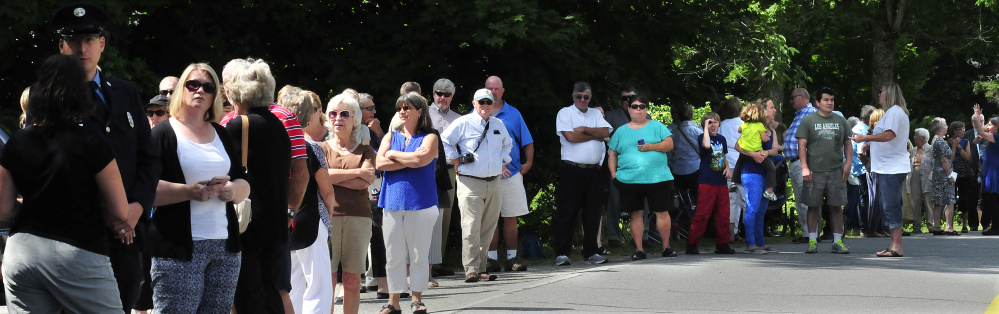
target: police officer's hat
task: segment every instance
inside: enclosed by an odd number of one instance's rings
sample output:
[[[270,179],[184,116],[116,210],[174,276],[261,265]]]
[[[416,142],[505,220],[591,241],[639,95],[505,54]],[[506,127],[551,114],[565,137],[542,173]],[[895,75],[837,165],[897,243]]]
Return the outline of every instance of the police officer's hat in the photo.
[[[100,7],[90,3],[82,2],[67,4],[56,11],[52,18],[52,23],[57,29],[57,33],[64,38],[86,35],[102,35],[105,27],[110,20],[108,14]]]

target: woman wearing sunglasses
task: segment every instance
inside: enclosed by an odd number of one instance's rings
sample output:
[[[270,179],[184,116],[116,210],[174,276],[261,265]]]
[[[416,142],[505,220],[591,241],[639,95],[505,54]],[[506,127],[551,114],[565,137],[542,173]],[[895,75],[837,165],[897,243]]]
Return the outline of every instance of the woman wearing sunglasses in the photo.
[[[410,279],[408,285],[412,292],[411,310],[415,313],[426,313],[427,308],[422,302],[422,292],[428,288],[429,268],[429,255],[433,228],[439,214],[435,175],[435,162],[438,156],[438,137],[434,132],[429,116],[426,100],[417,93],[411,92],[399,97],[396,102],[397,115],[402,124],[383,137],[377,156],[377,169],[385,171],[378,207],[383,208],[382,228],[386,250],[386,270],[390,296],[389,303],[382,307],[381,313],[401,313],[399,304],[400,294],[407,289],[407,272],[406,265],[408,259]]]
[[[374,180],[375,153],[372,147],[363,143],[363,138],[368,132],[361,121],[361,112],[357,100],[348,94],[341,94],[334,97],[328,104],[326,114],[329,120],[330,139],[313,146],[317,157],[325,168],[316,173],[314,177],[318,185],[331,186],[332,195],[324,196],[328,201],[332,261],[328,264],[335,268],[341,264],[344,294],[343,305],[343,313],[358,313],[360,298],[360,274],[364,272],[367,248],[371,238],[372,230],[371,214],[367,188]],[[327,171],[325,176],[318,172]],[[320,187],[320,195],[324,192]]]
[[[671,219],[668,212],[673,209],[673,176],[669,168],[666,152],[673,150],[672,134],[666,126],[659,121],[647,119],[648,103],[644,97],[636,96],[628,109],[632,121],[615,131],[608,144],[609,149],[608,164],[613,182],[620,192],[621,210],[630,212],[632,236],[637,249],[631,259],[636,260],[647,258],[643,246],[642,236],[644,227],[643,216],[643,203],[647,200],[649,209],[656,213],[656,223],[663,240],[662,257],[673,257],[678,254],[670,248],[668,239],[670,235]]]
[[[221,113],[222,102],[218,94],[219,77],[207,63],[190,64],[181,76],[182,85],[169,103],[171,118],[153,129],[152,136],[161,151],[162,171],[157,191],[151,225],[148,231],[149,251],[153,258],[151,271],[154,307],[158,313],[227,312],[231,308],[240,266],[240,241],[233,204],[246,198],[251,190],[245,179],[237,147],[223,127],[213,122]]]

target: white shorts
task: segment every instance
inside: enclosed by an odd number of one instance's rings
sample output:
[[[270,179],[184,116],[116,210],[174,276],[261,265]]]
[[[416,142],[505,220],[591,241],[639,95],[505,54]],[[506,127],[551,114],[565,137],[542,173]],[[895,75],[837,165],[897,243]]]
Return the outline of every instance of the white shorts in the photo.
[[[525,215],[529,213],[525,188],[523,181],[523,176],[520,172],[516,172],[511,178],[501,179],[501,194],[502,200],[500,217],[517,217]]]

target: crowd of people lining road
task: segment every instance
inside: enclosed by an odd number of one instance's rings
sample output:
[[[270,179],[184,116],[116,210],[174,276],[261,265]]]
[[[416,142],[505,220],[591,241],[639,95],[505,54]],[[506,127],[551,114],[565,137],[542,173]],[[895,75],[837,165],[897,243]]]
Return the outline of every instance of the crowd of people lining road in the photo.
[[[361,293],[369,291],[386,300],[381,313],[401,313],[401,299],[409,299],[412,313],[427,313],[422,294],[439,285],[434,277],[455,274],[442,265],[454,208],[460,212],[461,263],[465,283],[497,280],[496,272],[528,270],[518,257],[518,217],[530,213],[523,180],[534,164],[533,136],[520,111],[504,99],[503,80],[493,75],[472,95],[473,112],[461,114],[450,108],[458,89],[444,77],[433,83],[429,101],[416,81],[404,83],[391,122],[383,128],[372,95],[348,89],[324,104],[316,93],[289,85],[279,89],[266,61],[251,58],[231,60],[218,72],[206,63],[192,63],[180,75],[163,78],[158,93],[147,102],[130,82],[106,76],[97,65],[105,45],[104,28],[109,18],[99,6],[76,2],[60,8],[52,19],[60,34],[59,53],[40,65],[38,79],[22,96],[22,129],[11,136],[0,156],[0,221],[14,221],[3,260],[3,282],[10,310],[17,312],[57,312],[104,313],[154,310],[158,313],[331,313],[336,302],[348,313],[358,312]],[[591,108],[592,87],[577,81],[568,94],[572,103],[558,111],[554,127],[561,146],[552,241],[557,267],[571,264],[572,240],[581,219],[583,262],[606,264],[607,248],[622,245],[621,212],[628,214],[635,260],[647,258],[649,228],[663,236],[661,257],[678,256],[667,238],[674,233],[675,194],[693,211],[686,240],[685,254],[698,254],[705,232],[716,233],[715,254],[735,254],[730,244],[741,232],[748,255],[778,253],[764,239],[764,217],[771,201],[783,201],[789,192],[776,192],[790,180],[803,237],[794,240],[808,245],[804,253],[817,253],[819,240],[832,240],[831,253],[850,253],[843,241],[846,230],[859,229],[868,237],[890,237],[887,249],[873,253],[880,257],[903,257],[903,235],[921,232],[924,221],[933,235],[956,235],[983,227],[982,235],[996,235],[992,222],[999,216],[999,146],[995,145],[999,116],[986,121],[976,104],[969,132],[963,123],[934,119],[931,128],[911,131],[909,114],[901,89],[892,82],[880,89],[880,108],[864,105],[858,117],[847,118],[835,108],[835,91],[824,87],[812,94],[802,87],[790,93],[795,117],[787,128],[775,120],[775,102],[766,98],[745,103],[733,96],[696,121],[690,104],[671,104],[672,125],[650,119],[648,99],[630,86],[623,86],[616,109]],[[503,259],[498,251],[500,237],[506,245]],[[964,230],[954,229],[955,218],[963,221]]]

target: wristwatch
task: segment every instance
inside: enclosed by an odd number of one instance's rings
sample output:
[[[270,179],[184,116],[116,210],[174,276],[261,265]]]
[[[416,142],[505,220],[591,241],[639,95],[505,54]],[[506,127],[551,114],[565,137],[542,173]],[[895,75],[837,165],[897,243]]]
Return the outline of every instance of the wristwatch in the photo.
[[[294,218],[296,214],[296,211],[294,209],[290,208],[288,208],[288,217],[290,218]]]

